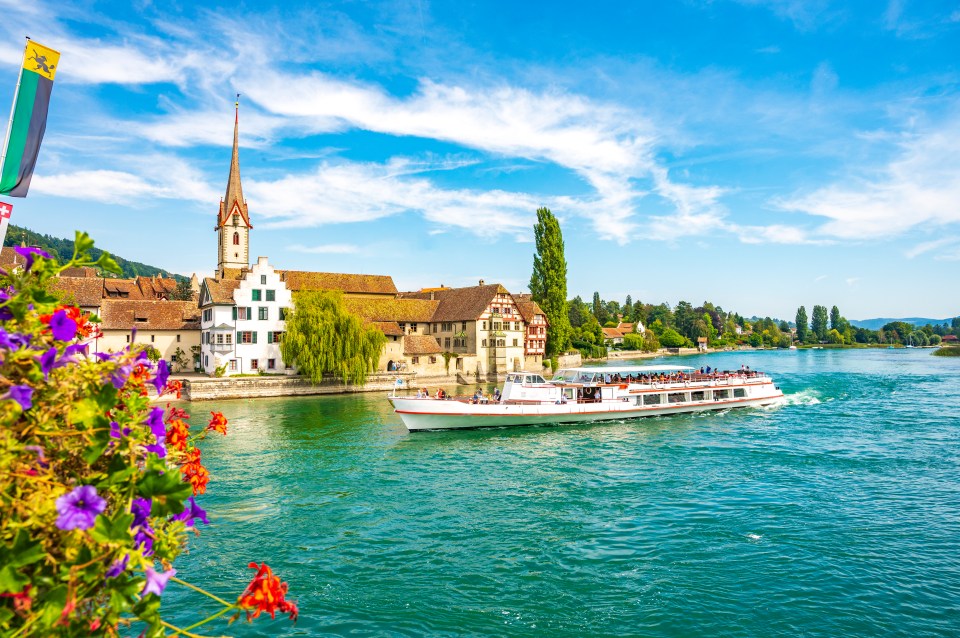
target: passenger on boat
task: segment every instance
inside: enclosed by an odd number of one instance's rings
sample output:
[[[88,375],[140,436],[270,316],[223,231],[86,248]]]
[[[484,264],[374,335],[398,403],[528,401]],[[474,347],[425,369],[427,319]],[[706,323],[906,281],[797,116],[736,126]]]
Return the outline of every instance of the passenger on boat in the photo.
[[[501,397],[501,393],[498,387],[494,389],[493,395],[494,401],[499,402]]]

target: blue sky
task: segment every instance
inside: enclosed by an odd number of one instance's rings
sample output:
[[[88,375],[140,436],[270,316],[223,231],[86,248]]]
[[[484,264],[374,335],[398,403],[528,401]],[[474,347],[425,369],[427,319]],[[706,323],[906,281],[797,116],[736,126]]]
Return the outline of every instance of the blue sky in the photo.
[[[241,171],[252,220],[251,251],[281,268],[390,274],[401,289],[500,281],[513,291],[525,290],[532,265],[535,209],[545,204],[560,218],[567,249],[570,294],[653,302],[710,301],[745,315],[793,316],[798,305],[838,305],[845,316],[956,316],[960,245],[960,1],[692,0],[673,2],[222,2],[0,2],[0,104],[11,101],[25,34],[62,52],[43,148],[28,199],[15,201],[13,223],[63,237],[87,229],[104,249],[173,271],[209,275],[216,266],[215,216],[226,185],[236,92],[241,96]]]

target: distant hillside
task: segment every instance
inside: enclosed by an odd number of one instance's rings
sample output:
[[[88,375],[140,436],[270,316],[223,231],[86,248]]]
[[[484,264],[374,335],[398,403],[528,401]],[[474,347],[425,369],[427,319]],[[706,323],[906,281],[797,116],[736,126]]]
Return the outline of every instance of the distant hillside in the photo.
[[[909,318],[875,318],[863,320],[849,320],[852,326],[874,330],[878,330],[890,322],[899,321],[919,326],[923,326],[929,324],[934,325],[951,324],[952,318],[940,319],[917,317],[911,317]]]
[[[10,224],[3,246],[18,246],[22,243],[28,246],[37,246],[58,258],[63,264],[72,257],[74,248],[74,240],[53,237]],[[148,276],[161,275],[173,278],[179,282],[189,281],[189,278],[152,266],[128,260],[116,254],[112,255],[123,271],[122,277],[129,278],[140,276]],[[93,259],[97,259],[103,251],[95,248],[91,251]],[[112,277],[117,276],[107,272],[105,276]]]

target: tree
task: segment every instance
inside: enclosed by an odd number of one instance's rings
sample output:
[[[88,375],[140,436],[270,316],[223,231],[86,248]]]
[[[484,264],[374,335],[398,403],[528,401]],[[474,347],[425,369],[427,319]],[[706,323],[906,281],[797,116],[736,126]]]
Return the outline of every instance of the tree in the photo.
[[[365,326],[360,317],[348,311],[344,305],[342,293],[327,291],[305,291],[297,294],[293,311],[286,317],[286,330],[281,341],[281,355],[287,365],[294,365],[314,383],[319,383],[327,373],[344,382],[360,385],[364,383],[370,371],[375,368],[386,341],[384,334],[378,328]]]
[[[537,222],[534,227],[536,250],[530,282],[531,298],[538,303],[544,311],[549,323],[546,344],[546,356],[551,357],[564,351],[569,345],[571,332],[567,306],[567,263],[565,259],[563,238],[558,221],[548,208],[542,207],[537,210]]]
[[[171,295],[171,300],[185,301],[189,301],[193,300],[193,291],[189,281],[179,281]]]
[[[842,344],[844,340],[841,334],[834,328],[830,329],[826,336],[827,336],[827,341],[832,344]]]
[[[651,330],[647,330],[644,334],[642,347],[645,352],[654,352],[660,349],[660,344],[658,338]]]
[[[826,307],[821,305],[814,305],[813,310],[811,328],[818,341],[822,342],[826,341],[828,314]]]
[[[601,298],[599,292],[594,292],[592,303],[592,312],[594,316],[601,324],[606,322],[609,318],[607,312],[606,305]]]
[[[670,348],[682,347],[687,343],[687,339],[676,331],[671,328],[667,328],[660,337],[659,340],[662,346]]]
[[[589,308],[578,295],[572,300],[568,302],[568,317],[571,328],[581,327],[586,320],[586,317],[590,312]]]
[[[625,349],[632,350],[640,350],[643,345],[643,339],[638,333],[629,333],[624,335],[623,340],[623,345]]]
[[[835,304],[831,309],[830,314],[830,328],[836,330],[841,331],[841,326],[840,326],[842,317],[841,316],[838,308]]]

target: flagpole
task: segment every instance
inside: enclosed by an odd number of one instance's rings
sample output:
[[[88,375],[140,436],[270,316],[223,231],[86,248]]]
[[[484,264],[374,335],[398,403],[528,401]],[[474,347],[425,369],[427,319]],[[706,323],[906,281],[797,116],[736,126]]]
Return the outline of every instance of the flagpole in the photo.
[[[22,75],[26,60],[27,47],[30,40],[30,36],[25,36],[26,41],[25,45],[20,69],[18,75],[18,80],[12,104],[2,151],[2,155],[0,155],[0,176],[2,174],[5,163],[12,128],[12,124],[21,85]],[[9,218],[3,218],[0,222],[0,247],[4,244],[10,221]]]
[[[0,174],[1,176],[4,166],[11,134],[12,124],[15,112],[19,91],[21,87],[22,73],[25,65],[27,49],[28,44],[25,44],[21,66],[18,75],[18,80],[11,108],[10,115],[2,152],[0,156]],[[25,36],[27,43],[30,41],[30,36]],[[1,243],[3,238],[0,238]]]

